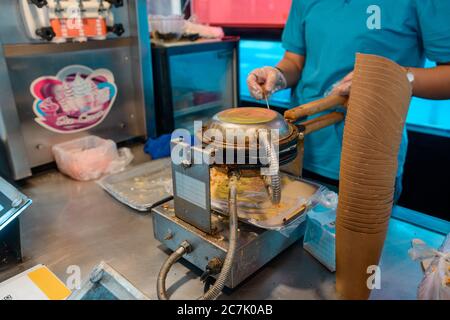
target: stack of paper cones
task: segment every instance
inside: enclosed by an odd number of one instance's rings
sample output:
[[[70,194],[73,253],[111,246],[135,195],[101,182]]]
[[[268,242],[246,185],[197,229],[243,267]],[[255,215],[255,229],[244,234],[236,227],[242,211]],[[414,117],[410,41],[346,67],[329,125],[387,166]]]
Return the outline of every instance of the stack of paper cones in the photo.
[[[367,299],[371,293],[367,281],[371,275],[367,267],[378,265],[384,242],[392,209],[395,182],[398,164],[397,159],[406,117],[411,97],[411,87],[404,69],[392,61],[378,56],[357,54],[354,75],[345,125],[341,160],[339,198],[336,229],[336,261],[337,265],[336,284],[339,295],[345,299]]]

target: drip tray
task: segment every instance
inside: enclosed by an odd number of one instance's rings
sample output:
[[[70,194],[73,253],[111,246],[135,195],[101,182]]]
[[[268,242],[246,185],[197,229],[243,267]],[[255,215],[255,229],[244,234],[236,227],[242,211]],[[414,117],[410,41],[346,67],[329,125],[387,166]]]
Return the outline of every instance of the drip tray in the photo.
[[[269,195],[262,179],[260,176],[252,177],[241,177],[238,183],[238,194],[237,198],[239,219],[242,221],[264,229],[278,229],[286,227],[295,221],[304,220],[307,209],[314,205],[321,190],[320,186],[314,183],[293,177],[294,176],[282,173],[280,175],[282,182],[281,200],[279,204],[272,204],[270,200]],[[211,206],[213,210],[221,214],[228,215],[228,179],[225,173],[213,169],[211,172]]]
[[[131,168],[116,174],[110,175],[99,180],[98,184],[111,195],[120,202],[136,210],[143,212],[151,211],[150,209],[162,203],[166,202],[172,198],[172,185],[171,162],[170,158],[166,159],[160,159],[148,162]]]

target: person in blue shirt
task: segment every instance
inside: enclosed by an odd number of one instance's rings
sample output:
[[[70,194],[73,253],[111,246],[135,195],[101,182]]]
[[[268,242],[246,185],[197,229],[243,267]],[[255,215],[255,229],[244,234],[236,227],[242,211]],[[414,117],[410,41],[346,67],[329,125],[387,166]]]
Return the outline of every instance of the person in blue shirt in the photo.
[[[289,87],[293,89],[291,105],[293,107],[319,99],[328,94],[348,95],[351,90],[352,73],[356,53],[374,54],[391,59],[405,68],[412,83],[414,96],[430,99],[450,99],[450,0],[293,0],[291,10],[282,37],[282,44],[286,51],[283,58],[276,67],[265,67],[254,70],[248,76],[247,83],[251,93],[258,100],[277,91]],[[310,134],[305,141],[304,169],[318,176],[335,181],[339,179],[340,158],[344,124],[340,123]],[[397,201],[401,191],[401,180],[407,147],[407,137],[405,128],[398,158],[398,170],[395,197]],[[424,68],[426,58],[437,63],[435,68]]]

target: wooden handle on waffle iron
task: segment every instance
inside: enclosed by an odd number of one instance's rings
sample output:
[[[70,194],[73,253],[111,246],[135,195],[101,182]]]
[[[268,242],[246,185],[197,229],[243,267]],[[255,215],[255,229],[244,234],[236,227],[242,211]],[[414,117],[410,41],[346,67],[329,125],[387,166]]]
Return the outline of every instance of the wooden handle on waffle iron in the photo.
[[[299,124],[304,127],[304,135],[306,135],[342,121],[344,118],[344,114],[341,112],[333,112],[328,114],[306,121]]]
[[[291,122],[295,122],[304,117],[316,114],[321,112],[327,110],[331,109],[337,106],[346,106],[348,101],[348,97],[337,95],[331,95],[324,98],[302,105],[286,111],[284,114],[285,119]]]

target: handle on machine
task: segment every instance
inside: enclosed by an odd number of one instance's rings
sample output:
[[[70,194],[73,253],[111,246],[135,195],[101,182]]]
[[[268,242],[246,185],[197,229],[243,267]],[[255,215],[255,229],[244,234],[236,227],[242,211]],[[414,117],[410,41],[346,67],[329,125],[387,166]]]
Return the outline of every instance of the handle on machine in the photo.
[[[286,111],[284,114],[285,119],[290,120],[288,121],[294,122],[306,116],[313,115],[332,108],[341,105],[346,106],[348,101],[348,97],[337,95],[331,95],[324,98],[308,103]]]
[[[116,7],[122,7],[124,4],[123,0],[105,0],[108,2],[112,5]]]
[[[124,27],[122,23],[117,23],[112,26],[108,26],[107,29],[108,32],[111,32],[115,34],[120,37],[125,31]]]
[[[43,8],[44,6],[48,5],[48,4],[47,0],[31,0],[31,3],[35,5],[39,8]]]
[[[304,135],[306,135],[319,130],[326,127],[337,123],[343,120],[345,115],[341,112],[333,112],[307,121],[301,123],[300,125],[304,127]]]

